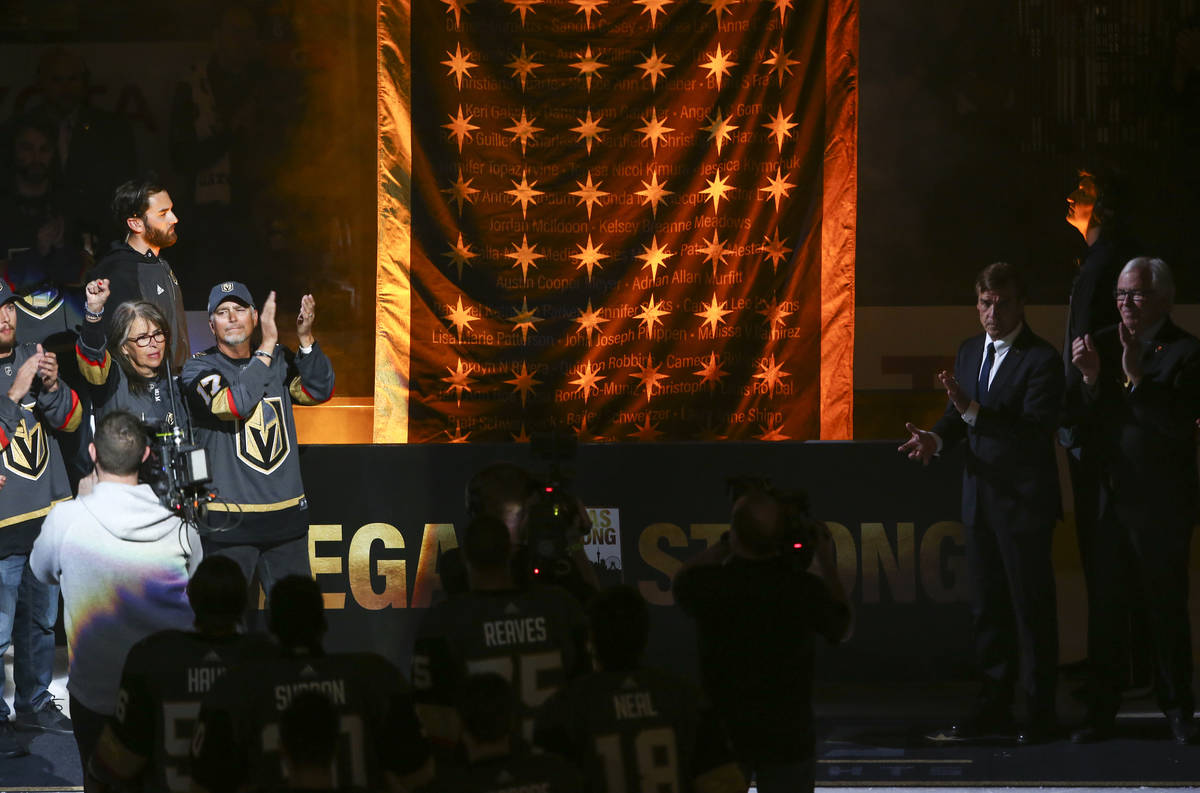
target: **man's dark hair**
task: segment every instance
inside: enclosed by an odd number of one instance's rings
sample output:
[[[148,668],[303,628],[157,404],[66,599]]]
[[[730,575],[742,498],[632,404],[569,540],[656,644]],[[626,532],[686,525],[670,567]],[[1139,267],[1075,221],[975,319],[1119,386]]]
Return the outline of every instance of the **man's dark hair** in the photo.
[[[494,672],[469,675],[462,685],[458,701],[458,709],[464,730],[477,740],[484,742],[495,742],[513,733],[516,719],[517,701],[511,685],[504,677]]]
[[[481,570],[494,570],[508,567],[512,549],[509,531],[505,523],[497,518],[487,515],[478,515],[469,522],[464,530],[463,553],[465,560],[472,566]]]
[[[516,464],[509,462],[499,462],[487,466],[473,475],[467,485],[467,508],[469,516],[488,515],[503,520],[507,517],[505,513],[507,505],[516,504],[523,505],[536,488],[537,482],[531,474]]]
[[[93,441],[96,451],[96,463],[105,473],[122,476],[126,476],[137,472],[142,461],[147,444],[147,434],[145,428],[138,418],[125,411],[115,410],[105,415],[97,425]]]
[[[317,583],[310,578],[298,575],[290,575],[279,580],[271,589],[268,602],[268,629],[286,647],[302,647],[319,650],[326,628],[323,597]]]
[[[333,704],[325,694],[315,690],[305,690],[296,695],[281,715],[279,725],[281,742],[284,754],[293,765],[312,766],[325,768],[331,765],[336,752],[339,733],[338,716]]]
[[[1023,300],[1026,296],[1026,286],[1016,267],[1006,262],[997,262],[987,266],[978,274],[975,284],[976,295],[980,294],[985,291],[998,291],[1010,288],[1014,290],[1017,298]]]
[[[755,555],[768,555],[778,549],[784,515],[783,506],[779,499],[763,490],[750,490],[734,504],[731,517],[731,532],[741,545]]]
[[[616,586],[602,591],[591,600],[587,608],[587,613],[593,649],[597,659],[605,671],[624,672],[639,666],[647,643],[649,631],[649,614],[645,600],[635,588],[628,586]]]
[[[1118,170],[1110,166],[1093,163],[1080,168],[1077,173],[1078,186],[1074,195],[1084,198],[1094,205],[1092,210],[1094,222],[1100,225],[1112,224],[1120,217],[1124,191],[1124,181]]]
[[[113,217],[118,226],[125,228],[127,218],[142,218],[148,210],[151,196],[164,191],[165,188],[155,175],[151,174],[141,178],[127,181],[118,186],[114,192],[112,203],[112,209]]]
[[[11,159],[15,158],[16,146],[17,139],[27,130],[33,130],[43,136],[50,143],[53,154],[53,162],[58,163],[58,150],[56,144],[58,135],[55,124],[42,114],[36,112],[21,116],[14,121],[7,141],[12,145],[10,151],[6,152],[6,156]]]
[[[224,628],[241,619],[247,603],[247,581],[239,565],[227,556],[207,556],[202,561],[187,584],[187,595],[195,616],[195,626],[202,631],[212,628]]]

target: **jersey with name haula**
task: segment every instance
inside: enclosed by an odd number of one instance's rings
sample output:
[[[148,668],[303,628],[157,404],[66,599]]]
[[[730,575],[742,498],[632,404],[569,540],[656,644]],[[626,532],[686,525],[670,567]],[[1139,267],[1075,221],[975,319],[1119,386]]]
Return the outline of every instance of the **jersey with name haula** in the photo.
[[[585,616],[578,602],[558,587],[535,586],[523,591],[471,591],[436,604],[428,610],[418,631],[413,653],[413,683],[418,702],[444,706],[455,706],[455,696],[467,674],[497,673],[509,681],[519,699],[523,733],[531,736],[533,711],[569,679],[588,669]]]
[[[115,735],[126,747],[149,760],[145,775],[145,789],[185,793],[191,788],[191,778],[187,772],[189,751],[202,700],[218,679],[231,667],[248,660],[278,655],[278,649],[267,637],[259,635],[238,635],[210,637],[194,632],[167,630],[151,635],[134,646],[126,658],[115,713],[111,723]]]
[[[719,770],[723,779],[739,775],[733,767],[733,752],[726,733],[697,686],[664,670],[640,668],[625,672],[598,672],[579,677],[550,699],[538,713],[534,742],[550,751],[557,752],[577,764],[592,783],[592,790],[602,793],[691,791],[696,780]]]
[[[277,786],[282,782],[280,718],[295,696],[306,691],[319,691],[330,700],[338,717],[339,737],[335,767],[338,785],[356,788],[381,789],[385,770],[402,777],[422,768],[429,756],[429,746],[413,708],[410,687],[394,665],[374,653],[344,653],[324,655],[288,655],[272,660],[243,664],[224,675],[201,706],[199,730],[192,746],[192,776],[210,791],[234,789],[240,785]]]

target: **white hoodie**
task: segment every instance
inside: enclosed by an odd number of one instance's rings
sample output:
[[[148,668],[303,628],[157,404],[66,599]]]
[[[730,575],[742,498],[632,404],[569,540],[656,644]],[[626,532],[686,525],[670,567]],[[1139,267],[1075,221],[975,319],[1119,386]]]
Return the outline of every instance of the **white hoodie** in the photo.
[[[114,712],[123,664],[130,647],[153,632],[171,628],[187,630],[195,619],[186,596],[187,581],[203,557],[198,534],[161,505],[150,486],[100,482],[90,494],[56,505],[45,519],[28,562],[39,581],[61,585],[70,660],[68,690],[85,708],[108,716]]]

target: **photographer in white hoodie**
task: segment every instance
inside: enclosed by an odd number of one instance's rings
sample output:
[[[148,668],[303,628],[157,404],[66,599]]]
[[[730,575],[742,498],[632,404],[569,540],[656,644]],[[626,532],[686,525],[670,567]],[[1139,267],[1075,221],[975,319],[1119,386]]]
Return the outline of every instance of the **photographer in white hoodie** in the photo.
[[[136,417],[124,411],[114,411],[101,418],[89,449],[99,478],[92,493],[55,506],[46,518],[28,561],[37,579],[61,586],[70,660],[68,687],[75,736],[85,770],[106,718],[116,712],[121,668],[130,647],[153,632],[171,628],[187,629],[194,619],[186,594],[187,581],[203,557],[198,534],[164,506],[148,484],[138,484],[138,468],[149,452],[146,431]]]

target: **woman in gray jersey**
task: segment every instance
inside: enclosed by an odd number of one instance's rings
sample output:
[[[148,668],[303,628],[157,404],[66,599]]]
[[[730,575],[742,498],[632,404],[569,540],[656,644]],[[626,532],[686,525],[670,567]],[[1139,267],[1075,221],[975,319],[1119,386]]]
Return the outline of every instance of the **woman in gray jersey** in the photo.
[[[116,307],[111,322],[111,338],[105,336],[103,319],[109,294],[108,279],[98,279],[86,284],[86,310],[76,350],[80,373],[91,386],[93,409],[97,422],[110,411],[120,409],[131,413],[147,424],[168,432],[177,425],[187,434],[189,423],[177,380],[170,379],[165,350],[170,348],[170,327],[162,313],[154,304],[143,300],[125,302]]]

